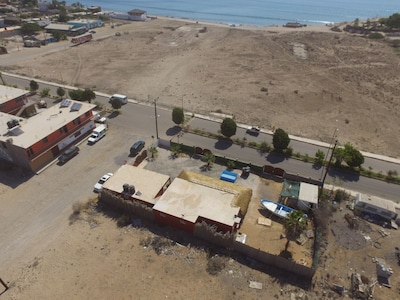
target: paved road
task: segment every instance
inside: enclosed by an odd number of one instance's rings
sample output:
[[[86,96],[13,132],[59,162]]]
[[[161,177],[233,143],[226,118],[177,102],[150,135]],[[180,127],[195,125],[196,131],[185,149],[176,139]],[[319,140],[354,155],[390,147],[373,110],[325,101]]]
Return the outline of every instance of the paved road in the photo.
[[[188,144],[199,145],[226,156],[237,158],[259,164],[271,164],[283,168],[288,172],[296,174],[296,173],[319,180],[323,177],[323,170],[314,169],[312,165],[294,159],[282,160],[278,159],[274,154],[270,154],[266,157],[261,156],[257,151],[235,145],[225,145],[213,139],[206,138],[196,135],[186,134],[180,138],[180,142]],[[131,99],[130,102],[122,107],[122,114],[109,120],[110,124],[119,127],[121,132],[140,132],[145,139],[150,139],[157,134],[155,118],[155,105],[145,105],[137,103]],[[326,182],[342,186],[346,188],[376,195],[395,200],[399,200],[400,188],[398,185],[388,184],[383,182],[362,177],[358,178],[353,178],[335,173],[332,171],[328,176]],[[171,120],[171,112],[158,106],[157,109],[157,117],[158,133],[161,138],[170,139],[179,133],[179,129]],[[312,143],[292,138],[291,145],[295,152],[298,152],[303,154],[307,153],[310,157],[314,156],[316,151],[320,149],[327,153],[326,144],[316,142]],[[366,168],[371,167],[375,172],[379,169],[384,175],[390,170],[395,170],[400,175],[400,165],[393,162],[366,156],[364,167]],[[220,128],[220,123],[203,117],[194,117],[189,124],[192,128],[200,129],[204,131],[217,133]],[[265,141],[272,145],[272,136],[267,133],[260,133],[257,137],[246,134],[245,125],[239,127],[236,136],[240,138],[245,137],[249,142],[254,141],[259,143]],[[104,105],[108,105],[108,96],[98,92],[95,102],[96,101]],[[7,82],[24,83],[23,79],[18,78],[14,81],[14,77],[4,74],[3,76]],[[56,85],[50,83],[39,83],[51,87],[55,95]],[[28,85],[29,79],[25,79],[25,85]],[[132,139],[129,143],[133,143]]]

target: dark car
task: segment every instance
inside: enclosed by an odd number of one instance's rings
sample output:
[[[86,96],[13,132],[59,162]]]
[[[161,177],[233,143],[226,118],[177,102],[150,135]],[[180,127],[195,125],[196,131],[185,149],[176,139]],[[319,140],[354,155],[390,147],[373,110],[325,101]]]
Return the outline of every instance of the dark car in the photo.
[[[60,163],[64,163],[66,162],[79,153],[79,149],[76,145],[69,147],[58,159]]]
[[[130,150],[130,155],[135,155],[139,153],[144,147],[145,146],[145,142],[143,141],[139,141],[135,142],[131,147]]]

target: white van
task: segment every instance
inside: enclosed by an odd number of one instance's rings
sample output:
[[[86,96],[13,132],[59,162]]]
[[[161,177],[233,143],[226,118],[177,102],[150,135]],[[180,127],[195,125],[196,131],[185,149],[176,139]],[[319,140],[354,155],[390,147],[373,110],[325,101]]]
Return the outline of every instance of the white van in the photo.
[[[95,143],[105,136],[107,130],[106,126],[102,125],[96,127],[93,131],[89,138],[88,137],[88,142],[92,144]]]
[[[110,104],[114,99],[118,99],[121,103],[122,104],[126,104],[128,101],[128,99],[126,95],[119,94],[116,94],[112,95],[109,99]]]

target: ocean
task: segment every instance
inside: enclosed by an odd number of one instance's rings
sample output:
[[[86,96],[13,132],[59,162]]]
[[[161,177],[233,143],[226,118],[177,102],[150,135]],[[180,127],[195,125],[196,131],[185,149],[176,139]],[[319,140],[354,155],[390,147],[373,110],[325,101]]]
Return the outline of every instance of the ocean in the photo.
[[[119,0],[112,1],[106,0],[87,0],[79,2],[86,6],[101,6],[103,10],[109,11],[126,12],[133,9],[140,9],[146,11],[149,16],[164,16],[178,18],[184,18],[202,21],[241,25],[250,25],[261,26],[282,25],[288,22],[297,22],[309,25],[317,25],[347,21],[353,21],[357,18],[361,20],[372,18],[389,16],[396,12],[400,12],[400,1],[396,0],[285,0],[205,0],[201,1],[187,0],[153,0],[141,1]],[[68,1],[69,5],[75,1]]]

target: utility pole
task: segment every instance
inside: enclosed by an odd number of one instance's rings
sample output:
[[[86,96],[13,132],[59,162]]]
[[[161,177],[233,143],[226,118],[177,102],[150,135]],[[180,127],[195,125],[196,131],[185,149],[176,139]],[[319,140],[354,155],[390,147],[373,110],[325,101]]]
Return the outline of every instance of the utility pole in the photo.
[[[158,96],[154,101],[155,117],[156,134],[156,138],[159,139],[158,128],[158,119],[157,108],[157,104]]]
[[[337,145],[338,141],[336,140],[332,150],[330,158],[328,164],[326,168],[326,171],[322,180],[321,191],[322,191],[324,186],[326,177],[328,173],[333,159],[333,154],[334,156],[335,149]]]

